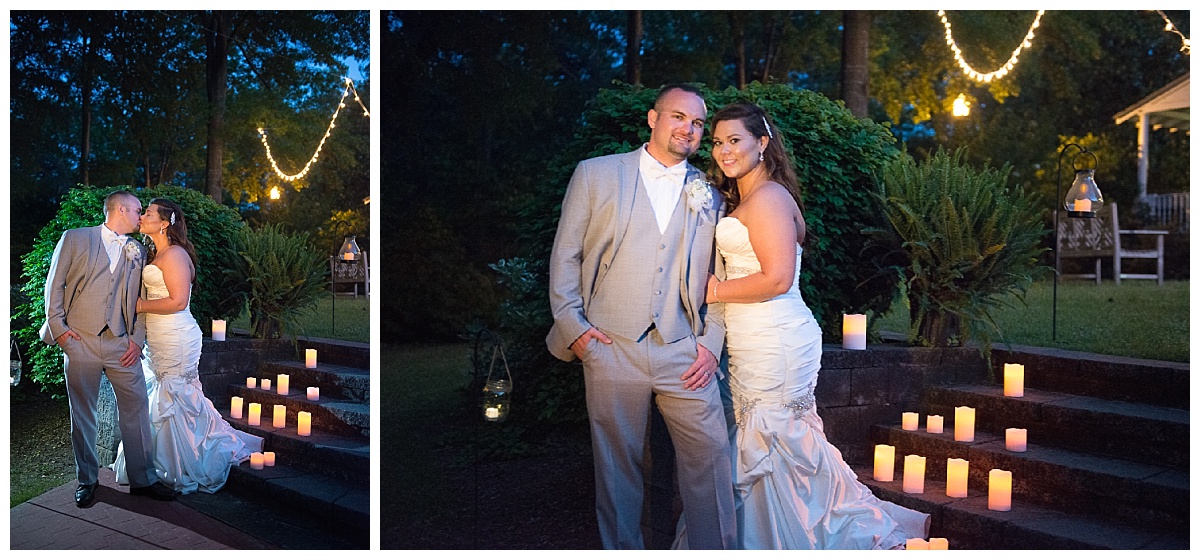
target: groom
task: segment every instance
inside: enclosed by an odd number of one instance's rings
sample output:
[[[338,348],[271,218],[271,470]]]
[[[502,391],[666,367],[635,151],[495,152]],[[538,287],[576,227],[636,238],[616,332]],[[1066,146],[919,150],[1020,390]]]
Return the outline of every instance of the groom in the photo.
[[[721,197],[686,160],[700,146],[707,109],[699,90],[687,85],[663,86],[647,118],[651,133],[649,142],[633,152],[590,159],[579,163],[566,191],[550,262],[550,301],[555,322],[547,338],[548,349],[563,361],[582,360],[595,465],[597,518],[602,542],[605,549],[644,549],[640,524],[643,502],[643,450],[652,399],[664,417],[677,453],[678,478],[689,549],[726,549],[735,546],[736,528],[728,433],[717,383],[712,383],[725,337],[721,305],[705,305],[707,278],[719,263],[715,258],[714,237],[716,221],[724,211]]]
[[[140,366],[141,349],[146,337],[145,317],[134,312],[141,289],[141,273],[146,250],[127,235],[138,230],[142,205],[136,196],[126,191],[114,191],[104,201],[105,222],[98,226],[73,229],[64,232],[54,251],[45,287],[46,320],[39,333],[46,344],[57,344],[64,352],[64,365],[71,419],[71,437],[79,485],[75,495],[76,506],[83,508],[91,504],[98,481],[99,463],[96,451],[97,427],[96,407],[102,373],[108,377],[117,398],[119,425],[127,459],[130,493],[165,500],[175,499],[177,492],[157,480],[151,457],[152,446],[146,386]]]

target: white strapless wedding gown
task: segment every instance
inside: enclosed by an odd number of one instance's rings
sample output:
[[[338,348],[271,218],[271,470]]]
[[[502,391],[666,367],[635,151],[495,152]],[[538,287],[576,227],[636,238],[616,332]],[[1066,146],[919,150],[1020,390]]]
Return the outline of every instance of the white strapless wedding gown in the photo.
[[[796,282],[787,293],[761,303],[725,305],[730,390],[737,425],[734,438],[734,475],[739,544],[744,549],[891,549],[905,544],[907,538],[927,538],[929,515],[877,499],[844,461],[840,451],[827,441],[813,395],[818,379],[822,349],[822,332],[802,297]],[[744,225],[736,218],[724,217],[715,229],[718,249],[725,262],[727,280],[743,277],[762,270]],[[796,245],[796,279],[799,275],[802,249]]]
[[[146,343],[142,359],[143,372],[146,379],[153,436],[153,462],[157,476],[165,484],[185,494],[197,491],[213,493],[224,487],[231,467],[248,459],[251,453],[262,451],[263,439],[232,428],[204,395],[198,372],[203,334],[188,308],[172,314],[146,314]],[[151,263],[142,270],[148,301],[168,296],[162,270]],[[128,484],[122,445],[112,466],[119,484]]]

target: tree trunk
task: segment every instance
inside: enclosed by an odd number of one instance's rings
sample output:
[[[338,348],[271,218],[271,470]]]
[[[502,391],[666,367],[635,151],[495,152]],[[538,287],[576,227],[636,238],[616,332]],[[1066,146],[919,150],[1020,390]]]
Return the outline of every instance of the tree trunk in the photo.
[[[89,169],[90,151],[90,130],[92,107],[92,93],[95,70],[95,57],[92,38],[92,25],[89,17],[85,21],[83,43],[84,41],[83,66],[81,85],[81,125],[80,152],[81,156],[79,164],[81,184],[90,185]]]
[[[628,35],[626,59],[626,81],[630,84],[641,84],[641,68],[640,53],[643,34],[642,11],[630,11],[628,15],[628,27],[627,31]]]
[[[779,26],[779,21],[772,15],[765,23],[766,31],[761,82],[765,84],[769,82],[773,64],[778,55],[778,52],[780,47],[776,39]]]
[[[848,110],[857,117],[867,117],[869,100],[868,93],[869,80],[868,59],[869,34],[871,15],[869,11],[845,11],[844,15],[841,74],[842,98]]]
[[[203,15],[206,49],[206,82],[209,107],[207,134],[206,193],[218,203],[223,201],[222,168],[224,141],[224,120],[226,105],[228,69],[229,37],[231,29],[231,13],[223,11],[212,11]]]
[[[746,81],[745,27],[743,14],[736,12],[730,12],[728,15],[732,32],[735,55],[735,75],[737,88],[741,90],[745,89]]]

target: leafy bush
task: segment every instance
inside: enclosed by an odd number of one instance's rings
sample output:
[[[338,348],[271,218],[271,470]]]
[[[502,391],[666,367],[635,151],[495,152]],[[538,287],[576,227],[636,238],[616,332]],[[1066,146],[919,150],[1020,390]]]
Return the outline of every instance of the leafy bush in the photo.
[[[175,201],[183,208],[188,226],[189,238],[194,245],[199,262],[189,309],[200,325],[210,325],[212,318],[230,317],[236,314],[238,302],[228,300],[220,289],[208,289],[204,287],[218,285],[222,276],[220,263],[224,261],[235,234],[244,227],[236,211],[217,203],[201,192],[180,187],[162,185],[148,189],[79,186],[70,190],[63,196],[56,217],[41,229],[32,250],[22,257],[23,275],[27,280],[20,290],[24,297],[11,318],[13,330],[17,335],[30,371],[29,376],[45,390],[63,392],[62,354],[58,347],[44,344],[38,336],[38,331],[45,320],[44,288],[52,254],[63,232],[69,229],[99,225],[104,222],[103,199],[114,190],[128,190],[137,196],[145,207],[153,198],[165,198]]]
[[[228,254],[223,271],[226,275],[224,289],[236,299],[243,300],[249,313],[253,335],[259,338],[271,338],[285,332],[296,336],[301,317],[315,309],[318,301],[327,293],[329,271],[327,258],[323,252],[315,250],[308,242],[308,234],[286,235],[279,224],[271,224],[257,229],[243,228],[234,239],[233,250]]]
[[[1000,333],[990,311],[1004,303],[1003,295],[1014,294],[1021,302],[1036,274],[1049,269],[1036,261],[1045,250],[1040,241],[1045,233],[1039,195],[1008,184],[1011,167],[974,169],[964,162],[965,150],[959,149],[951,155],[940,149],[920,165],[906,155],[884,168],[876,194],[889,227],[871,230],[881,247],[904,257],[892,269],[903,281],[911,312],[909,342],[930,346],[960,345],[969,340],[979,341],[985,357],[990,353],[991,335]]]
[[[785,85],[762,85],[754,82],[741,91],[732,87],[718,92],[699,85],[711,112],[733,102],[750,101],[759,104],[771,115],[793,163],[802,190],[809,236],[805,250],[799,287],[828,339],[841,340],[840,317],[842,313],[871,313],[873,317],[885,313],[898,291],[896,277],[877,274],[884,251],[870,243],[862,227],[882,224],[871,195],[875,173],[900,153],[888,129],[852,115],[843,105],[812,91],[794,90]],[[552,246],[565,190],[576,164],[583,159],[633,150],[649,139],[646,117],[658,90],[620,84],[615,88],[600,91],[582,116],[581,127],[573,139],[550,162],[535,191],[529,194],[518,209],[527,264],[538,280],[536,289],[526,289],[546,313],[527,317],[532,322],[512,334],[513,346],[534,354],[520,359],[537,368],[530,389],[540,410],[556,418],[584,418],[582,395],[582,376],[578,366],[556,361],[545,349],[544,338],[550,327],[546,262]],[[690,161],[703,171],[709,167],[710,143],[706,140]]]

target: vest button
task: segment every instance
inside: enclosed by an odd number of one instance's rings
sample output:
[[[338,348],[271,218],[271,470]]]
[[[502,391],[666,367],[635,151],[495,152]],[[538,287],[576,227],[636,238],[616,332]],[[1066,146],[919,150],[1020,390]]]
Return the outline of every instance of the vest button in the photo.
[[[658,267],[657,271],[661,273],[662,271],[663,273],[663,269],[662,267]]]
[[[656,290],[655,293],[655,295],[661,295],[662,293],[662,291],[660,290]]]
[[[660,250],[667,248],[665,244],[660,244]]]

